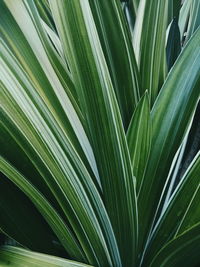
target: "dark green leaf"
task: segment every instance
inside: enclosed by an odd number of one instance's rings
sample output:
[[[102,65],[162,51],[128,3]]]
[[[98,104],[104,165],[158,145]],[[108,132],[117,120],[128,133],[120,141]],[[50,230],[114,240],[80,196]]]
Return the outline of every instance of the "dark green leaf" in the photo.
[[[58,241],[47,224],[29,199],[14,185],[0,172],[0,229],[7,235],[16,240],[23,245],[28,248],[33,250],[51,254],[56,252],[55,246],[53,245],[53,241]]]
[[[149,266],[152,267],[169,267],[186,266],[195,267],[199,266],[200,260],[200,256],[199,252],[200,248],[200,224],[198,224],[173,240],[171,241],[165,246],[161,249]]]
[[[200,191],[199,172],[200,174],[200,152],[191,164],[187,171],[185,175],[182,179],[170,198],[158,221],[155,226],[149,239],[149,248],[147,248],[147,260],[156,254],[159,248],[157,244],[162,246],[168,241],[173,238],[178,234],[180,234],[200,221],[200,211],[199,207]]]
[[[177,17],[176,19],[175,17],[169,27],[169,31],[168,35],[166,51],[167,57],[167,61],[168,69],[169,71],[175,62],[177,58],[181,51],[181,46],[180,33],[178,23]]]

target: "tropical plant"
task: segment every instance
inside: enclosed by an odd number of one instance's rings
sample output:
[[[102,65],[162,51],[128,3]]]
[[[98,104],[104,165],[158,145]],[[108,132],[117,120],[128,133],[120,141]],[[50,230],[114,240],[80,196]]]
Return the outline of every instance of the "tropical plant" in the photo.
[[[1,153],[0,162],[0,231],[16,241],[18,246],[2,246],[0,250],[0,266],[26,267],[37,266],[87,266],[83,264],[103,267],[172,266],[194,266],[200,262],[200,206],[200,152],[198,152],[178,181],[177,179],[196,107],[200,97],[200,28],[200,4],[199,0],[188,0],[181,3],[181,0],[100,0],[0,0],[0,127],[1,131],[0,140]]]

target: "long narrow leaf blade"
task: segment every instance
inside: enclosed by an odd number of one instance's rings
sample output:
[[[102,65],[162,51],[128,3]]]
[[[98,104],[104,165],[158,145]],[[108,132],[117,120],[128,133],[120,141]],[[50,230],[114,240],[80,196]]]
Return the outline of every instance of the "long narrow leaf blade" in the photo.
[[[167,41],[166,51],[168,70],[170,70],[171,69],[181,51],[181,44],[180,33],[178,23],[177,17],[172,20],[172,22],[169,27],[170,27],[169,30]]]
[[[191,118],[193,114],[200,95],[200,29],[199,29],[182,52],[168,76],[167,80],[163,86],[155,104],[151,112],[152,126],[152,142],[150,154],[141,189],[139,197],[139,217],[143,224],[140,233],[141,241],[149,230],[151,226],[168,173],[175,154],[181,143],[187,130]]]
[[[162,85],[165,77],[166,58],[165,49],[165,39],[167,24],[167,13],[168,1],[164,0],[156,0],[152,1],[146,0],[141,0],[138,11],[134,32],[133,41],[136,57],[139,67],[141,78],[141,95],[144,95],[145,90],[149,90],[151,103],[153,104]]]
[[[147,162],[149,154],[151,141],[151,131],[150,110],[148,94],[146,93],[141,100],[138,105],[133,116],[127,132],[127,140],[129,148],[132,165],[134,174],[136,178],[136,182],[137,190],[138,192],[139,190]]]
[[[186,42],[190,39],[193,34],[200,25],[200,1],[196,0],[193,0],[190,8],[190,12],[188,26],[186,36]]]
[[[80,263],[52,256],[39,253],[33,252],[23,249],[15,247],[7,246],[5,246],[0,248],[0,265],[3,267],[9,266],[12,267],[24,267],[22,266],[33,267],[37,266],[40,267],[89,267],[91,266]]]
[[[4,56],[4,61],[10,61],[10,57],[17,59],[20,65],[25,71],[29,78],[55,118],[62,128],[63,132],[68,136],[85,163],[88,161],[94,173],[98,176],[95,162],[91,147],[83,127],[80,110],[70,92],[72,82],[68,83],[68,74],[62,70],[62,75],[58,77],[58,75],[54,70],[60,70],[61,66],[59,62],[55,60],[55,56],[50,62],[49,56],[55,55],[54,54],[49,44],[48,39],[44,32],[40,19],[32,1],[27,1],[25,6],[22,1],[19,0],[15,1],[5,1],[15,17],[16,22],[2,0],[0,3],[0,32],[3,40],[0,39],[1,45],[1,56]],[[4,52],[2,55],[3,47],[12,51],[12,53],[9,58],[4,48]],[[26,5],[31,5],[31,9],[32,13],[31,17],[27,10],[28,8]],[[37,34],[38,28],[41,32],[41,35]],[[86,162],[84,159],[84,153],[86,156]],[[36,21],[39,26],[35,27]]]
[[[139,75],[134,53],[130,35],[127,29],[127,27],[122,11],[119,1],[112,0],[110,1],[97,1],[89,0],[90,4],[93,15],[100,40],[106,60],[118,102],[122,117],[125,128],[127,128],[134,110],[137,104],[139,97]]]
[[[135,193],[134,184],[129,153],[125,135],[117,103],[108,70],[98,36],[88,0],[66,1],[55,1],[50,1],[55,19],[62,32],[66,47],[69,46],[69,50],[72,54],[70,61],[70,65],[74,81],[79,91],[79,97],[89,130],[89,134],[102,184],[106,209],[107,209],[117,240],[124,266],[128,266],[132,265],[135,257],[135,248],[137,240],[137,217]],[[132,251],[131,256],[128,251]]]
[[[198,154],[188,169],[187,172],[171,197],[165,210],[161,215],[153,230],[148,246],[146,254],[146,261],[158,252],[158,248],[157,244],[162,246],[177,235],[182,233],[200,221],[199,199],[200,195],[200,184],[199,180],[200,166],[200,152]]]
[[[159,266],[162,267],[166,267],[171,266],[169,267],[186,266],[198,266],[200,261],[200,256],[199,252],[200,248],[200,225],[198,224],[173,240],[168,243],[167,245],[162,248],[153,260],[150,265],[151,267],[155,267]]]
[[[46,220],[49,225],[57,236],[59,240],[66,250],[69,256],[78,260],[86,261],[85,257],[76,239],[68,227],[57,213],[56,211],[39,191],[29,182],[13,167],[5,160],[0,156],[0,171],[6,175],[18,188],[24,192],[31,201],[34,204],[41,214]]]
[[[184,1],[182,6],[180,10],[179,19],[179,25],[181,37],[181,41],[184,41],[187,29],[189,16],[191,5],[193,0],[186,0],[188,1]]]
[[[42,217],[28,198],[14,185],[0,172],[0,196],[1,194],[0,203],[0,228],[4,233],[24,246],[28,248],[36,251],[40,251],[44,253],[58,253],[53,245],[53,241],[57,241],[56,240],[55,236]]]

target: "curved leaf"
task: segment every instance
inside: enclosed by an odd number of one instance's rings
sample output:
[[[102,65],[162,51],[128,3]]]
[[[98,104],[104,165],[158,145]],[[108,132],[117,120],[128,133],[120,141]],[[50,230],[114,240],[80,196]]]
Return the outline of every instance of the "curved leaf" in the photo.
[[[68,253],[70,257],[80,260],[85,261],[85,256],[72,232],[53,208],[44,196],[14,168],[6,161],[0,156],[0,171],[6,175],[19,189],[23,191],[40,212],[41,214],[57,236],[59,240],[64,247]],[[21,221],[18,221],[18,224],[21,225]],[[35,225],[37,223],[34,221]],[[9,215],[9,210],[8,213]]]
[[[200,261],[200,256],[199,252],[200,248],[200,224],[198,224],[173,240],[169,242],[166,246],[163,247],[155,257],[149,266],[152,267],[156,267],[158,266],[163,267],[168,267],[168,266],[172,267],[183,266],[198,266]]]
[[[115,233],[124,266],[132,266],[135,256],[135,248],[137,241],[137,212],[134,182],[128,148],[120,114],[111,80],[96,29],[94,21],[88,0],[66,1],[56,1],[52,0],[50,3],[56,22],[59,26],[63,35],[63,41],[69,49],[71,55],[69,63],[72,73],[73,79],[78,90],[79,97],[83,112],[85,116],[89,132],[89,136],[93,149],[102,185],[104,195],[103,196],[110,220]],[[129,252],[132,251],[131,258]]]
[[[44,253],[58,253],[52,241],[58,241],[48,225],[36,209],[30,200],[14,185],[0,172],[0,228],[4,233],[12,238],[21,244],[28,248],[36,251],[40,251]]]
[[[159,248],[157,245],[158,243],[161,247],[171,239],[180,234],[200,221],[200,211],[199,207],[200,189],[199,172],[200,174],[200,151],[194,160],[176,189],[173,193],[166,207],[164,212],[162,213],[155,226],[150,237],[146,254],[146,259],[147,261],[149,256],[151,258],[156,253]]]
[[[71,79],[62,65],[58,60],[46,35],[32,1],[27,1],[25,6],[21,0],[14,1],[5,0],[5,3],[10,6],[10,8],[15,18],[16,22],[2,0],[0,3],[0,31],[3,41],[0,37],[0,43],[1,47],[0,52],[5,61],[12,66],[13,60],[17,61],[21,68],[23,68],[28,78],[32,83],[35,89],[45,103],[52,114],[62,129],[64,135],[68,136],[87,167],[88,161],[91,168],[98,179],[98,174],[92,150],[82,124],[84,120],[83,119],[79,108],[73,96],[72,91],[75,90]],[[31,5],[31,15],[28,13],[26,5]],[[41,30],[41,35],[36,31]],[[56,69],[59,73],[54,72]],[[17,25],[16,20],[19,25]]]
[[[151,227],[163,188],[171,165],[174,157],[183,139],[186,132],[200,95],[200,29],[199,29],[182,52],[174,66],[171,70],[165,83],[162,88],[160,93],[155,103],[151,112],[152,126],[152,142],[150,154],[141,189],[139,196],[139,219],[143,222],[142,227],[140,230],[140,238],[143,240]]]
[[[23,249],[15,247],[7,246],[5,246],[0,248],[0,265],[3,267],[9,266],[12,267],[21,267],[25,266],[30,267],[80,267],[93,267],[91,266],[76,262],[60,258],[44,254],[33,252]]]

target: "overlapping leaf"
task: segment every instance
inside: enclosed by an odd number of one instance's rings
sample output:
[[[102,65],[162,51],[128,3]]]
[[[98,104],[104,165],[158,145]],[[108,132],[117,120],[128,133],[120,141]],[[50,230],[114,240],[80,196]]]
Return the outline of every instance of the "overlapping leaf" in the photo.
[[[122,117],[125,128],[127,128],[134,110],[137,104],[139,97],[139,76],[132,44],[131,41],[131,37],[128,31],[122,11],[120,5],[119,1],[112,0],[110,1],[97,1],[89,0],[90,4],[93,15],[98,33],[108,67],[111,78],[118,102]]]
[[[15,14],[21,24],[21,29],[20,29],[3,2],[1,1],[0,6],[1,14],[0,18],[1,48],[2,52],[3,47],[11,49],[12,53],[8,55],[4,49],[4,59],[8,61],[12,58],[16,57],[20,65],[25,71],[31,81],[34,85],[36,90],[46,104],[65,134],[68,136],[79,154],[86,165],[86,167],[88,163],[97,177],[98,175],[92,151],[82,124],[83,120],[80,110],[73,96],[74,86],[69,75],[66,71],[53,50],[41,24],[41,20],[39,18],[32,1],[28,3],[32,5],[33,15],[32,19],[37,21],[38,28],[35,26],[22,2],[22,1],[17,0],[13,6],[13,1],[7,1],[12,11],[17,10]],[[39,28],[42,33],[42,38],[37,32]],[[86,159],[83,158],[85,153]],[[24,14],[23,19],[21,14]]]
[[[171,266],[169,267],[186,266],[198,266],[200,259],[199,248],[200,250],[200,225],[198,224],[193,227],[181,235],[176,237],[174,240],[170,241],[167,245],[163,247],[155,257],[149,266],[154,267],[160,266],[162,267],[166,267]]]
[[[139,220],[143,222],[140,232],[141,243],[148,232],[153,220],[159,201],[172,161],[177,150],[181,143],[186,132],[192,115],[194,111],[200,95],[200,28],[190,41],[176,62],[169,75],[155,103],[151,112],[152,126],[152,142],[150,154],[141,189],[139,196]]]
[[[56,211],[42,194],[23,176],[14,168],[6,161],[0,156],[0,171],[6,175],[14,184],[16,184],[19,189],[23,191],[40,212],[54,232],[57,236],[59,240],[64,247],[68,253],[70,257],[75,258],[78,260],[86,261],[84,254],[78,243],[78,242],[69,228],[62,219]],[[22,225],[24,217],[22,221],[18,220],[17,224]],[[41,235],[39,237],[35,237],[41,241]],[[43,237],[42,239],[46,241],[46,238]],[[34,219],[34,224],[38,225],[37,224]],[[28,229],[30,226],[28,224]],[[32,213],[32,210],[29,211]],[[6,179],[6,177],[3,178]],[[24,233],[24,227],[23,230]],[[16,220],[16,215],[15,218]]]
[[[200,221],[200,212],[199,205],[200,189],[199,191],[200,183],[199,179],[200,165],[200,152],[198,154],[188,169],[186,174],[182,179],[178,187],[175,191],[171,197],[165,210],[157,222],[150,238],[149,244],[149,248],[147,248],[147,253],[148,257],[153,257],[158,249],[157,243],[162,246],[177,235],[182,233],[187,230]]]
[[[134,182],[128,148],[120,114],[109,73],[98,36],[88,0],[79,1],[50,1],[53,14],[65,49],[70,52],[68,59],[75,85],[78,91],[82,111],[85,116],[89,132],[89,136],[93,149],[102,184],[105,204],[116,236],[122,259],[124,266],[130,266],[134,260],[135,254],[135,248],[137,240],[137,215]],[[130,249],[132,252],[131,257],[129,253]]]
[[[153,104],[162,85],[165,77],[166,67],[165,40],[167,24],[167,19],[168,1],[164,0],[157,0],[153,1],[145,0],[141,0],[138,10],[134,32],[133,41],[136,57],[139,67],[141,78],[141,86],[140,90],[142,95],[145,91],[145,90],[149,90],[151,103]]]

